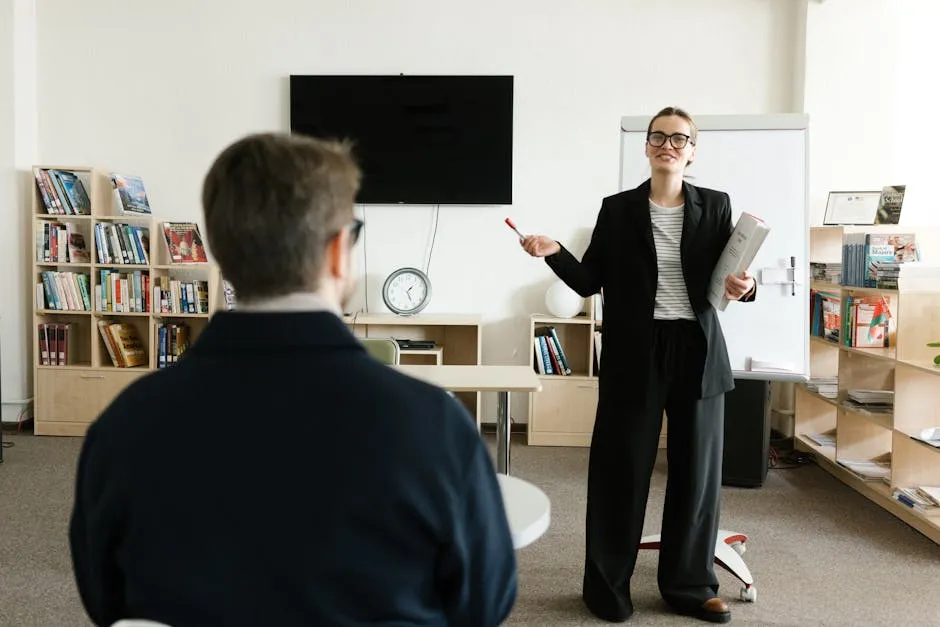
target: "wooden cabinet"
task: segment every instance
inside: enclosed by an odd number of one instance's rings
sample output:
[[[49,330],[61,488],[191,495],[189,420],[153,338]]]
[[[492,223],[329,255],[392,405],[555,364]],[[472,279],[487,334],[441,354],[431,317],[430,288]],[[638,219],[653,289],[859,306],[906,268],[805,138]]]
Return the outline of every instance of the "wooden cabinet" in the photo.
[[[597,404],[598,382],[595,377],[542,377],[542,391],[531,394],[531,406],[528,427],[528,445],[590,446]]]
[[[36,380],[36,401],[35,408],[36,418],[35,434],[42,435],[77,436],[84,434],[88,427],[122,389],[149,370],[142,369],[116,370],[57,367],[39,368]]]

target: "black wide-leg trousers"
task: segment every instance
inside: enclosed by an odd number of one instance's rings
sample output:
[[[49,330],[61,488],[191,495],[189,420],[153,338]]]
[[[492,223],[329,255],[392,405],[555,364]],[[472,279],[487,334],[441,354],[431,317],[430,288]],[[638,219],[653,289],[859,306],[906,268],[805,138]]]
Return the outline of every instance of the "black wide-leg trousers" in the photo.
[[[676,609],[697,607],[718,593],[718,584],[713,563],[719,518],[722,466],[724,394],[699,399],[707,344],[698,321],[679,320],[655,321],[648,389],[638,390],[635,382],[605,379],[602,370],[597,411],[590,453],[586,521],[586,553],[582,599],[594,615],[610,621],[624,620],[633,613],[630,584],[642,535],[652,470],[656,459],[664,409],[668,418],[667,439],[668,476],[661,530],[658,582],[663,599]]]

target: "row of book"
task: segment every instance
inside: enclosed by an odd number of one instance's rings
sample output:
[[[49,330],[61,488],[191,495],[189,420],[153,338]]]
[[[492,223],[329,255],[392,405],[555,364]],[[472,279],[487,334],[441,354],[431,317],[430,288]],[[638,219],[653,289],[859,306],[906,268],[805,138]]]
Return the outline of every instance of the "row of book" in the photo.
[[[208,282],[203,280],[194,280],[184,281],[162,276],[156,278],[153,290],[153,301],[157,307],[156,312],[160,313],[191,314],[209,314]]]
[[[811,289],[809,302],[810,308],[810,333],[814,336],[835,342],[839,341],[841,326],[841,293],[820,291],[816,289]]]
[[[99,332],[114,367],[134,367],[148,364],[147,352],[135,327],[125,323],[102,320],[98,322]],[[38,328],[39,360],[41,366],[65,366],[76,364],[77,345],[79,334],[72,323],[39,323]],[[182,323],[166,323],[157,325],[157,368],[164,368],[175,363],[190,345],[191,331],[189,325]]]
[[[41,263],[90,263],[90,256],[85,243],[84,237],[81,233],[76,231],[74,225],[45,221],[36,225],[36,262]]]
[[[118,222],[100,222],[95,224],[93,233],[97,263],[104,265],[120,265],[125,264],[150,265],[150,235],[148,227]],[[92,256],[88,249],[84,235],[73,225],[45,221],[36,227],[37,263],[89,263]],[[207,256],[198,225],[193,223],[169,222],[163,224],[163,232],[167,245],[170,262],[182,264],[207,262]]]
[[[150,252],[149,229],[143,226],[120,223],[96,223],[94,227],[94,233],[98,263],[115,265],[124,264],[149,265]]]
[[[551,326],[543,326],[536,329],[533,339],[534,359],[534,366],[537,373],[545,375],[555,375],[566,376],[571,374],[571,369],[555,327]]]
[[[181,280],[163,276],[151,278],[149,274],[138,271],[128,274],[101,269],[99,284],[95,287],[96,297],[96,310],[113,313],[145,313],[178,314],[209,314],[208,282],[204,280]]]
[[[45,366],[59,366],[72,365],[75,360],[76,348],[75,350],[76,334],[71,323],[39,323],[38,328],[39,364]]]
[[[176,363],[189,346],[191,334],[189,325],[176,323],[158,324],[157,331],[157,368],[164,368]]]
[[[845,235],[842,252],[842,283],[847,286],[868,287],[886,289],[896,289],[898,285],[898,278],[900,266],[905,263],[918,261],[920,257],[915,235],[908,233],[849,233]]]
[[[40,275],[41,281],[36,284],[36,300],[38,309],[44,309],[62,311],[90,311],[92,306],[90,280],[88,274],[65,271],[42,271]]]
[[[842,263],[815,262],[810,262],[811,280],[815,282],[829,283],[837,285],[841,284],[842,272]]]
[[[36,285],[36,301],[38,309],[58,311],[91,311],[94,304],[94,311],[114,313],[181,313],[200,314],[209,313],[208,282],[204,280],[186,280],[174,279],[167,276],[156,277],[151,291],[151,278],[148,272],[138,270],[127,274],[109,269],[100,269],[97,276],[97,284],[92,288],[89,274],[69,271],[44,271],[40,273],[41,280]],[[152,309],[151,303],[156,303],[156,308]]]
[[[91,211],[91,202],[84,183],[76,173],[64,170],[54,169],[33,168],[33,172],[39,194],[47,214],[60,215],[89,215]]]
[[[96,311],[115,313],[145,313],[151,311],[150,288],[151,276],[138,270],[131,273],[124,273],[103,268],[99,273],[99,280],[95,288],[95,307]]]
[[[890,343],[890,336],[889,332],[891,319],[890,309],[886,297],[879,295],[865,295],[859,296],[848,294],[845,298],[844,313],[842,323],[842,345],[850,347],[888,347]]]
[[[810,293],[810,334],[849,347],[867,348],[891,346],[890,333],[892,316],[887,299],[881,295],[843,295],[812,289]]]

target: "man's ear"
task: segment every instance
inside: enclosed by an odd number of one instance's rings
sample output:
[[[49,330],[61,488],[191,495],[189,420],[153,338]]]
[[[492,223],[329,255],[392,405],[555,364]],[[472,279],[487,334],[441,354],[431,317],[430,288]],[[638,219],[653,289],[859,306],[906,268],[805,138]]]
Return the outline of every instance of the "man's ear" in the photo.
[[[347,276],[350,272],[349,263],[350,265],[349,255],[346,254],[349,248],[349,230],[344,228],[336,236],[332,238],[328,245],[327,256],[327,271],[332,278],[339,278]]]

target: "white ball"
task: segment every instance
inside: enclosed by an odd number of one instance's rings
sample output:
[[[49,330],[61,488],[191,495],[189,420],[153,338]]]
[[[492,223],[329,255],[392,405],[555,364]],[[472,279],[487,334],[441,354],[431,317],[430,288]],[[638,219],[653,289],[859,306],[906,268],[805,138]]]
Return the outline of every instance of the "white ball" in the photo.
[[[548,311],[554,316],[560,318],[571,318],[579,314],[583,309],[584,299],[563,282],[559,280],[549,287],[546,293],[545,300]]]

